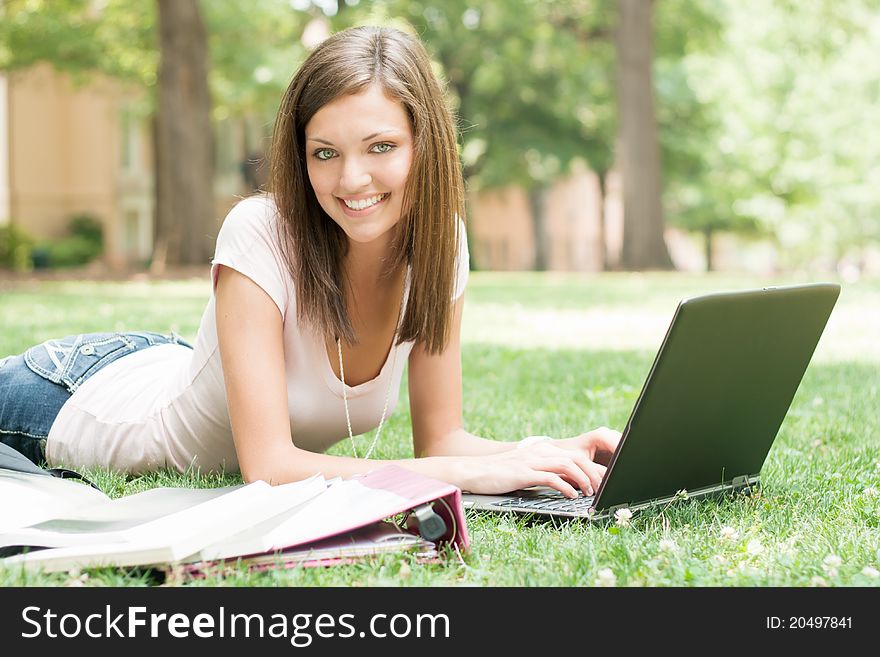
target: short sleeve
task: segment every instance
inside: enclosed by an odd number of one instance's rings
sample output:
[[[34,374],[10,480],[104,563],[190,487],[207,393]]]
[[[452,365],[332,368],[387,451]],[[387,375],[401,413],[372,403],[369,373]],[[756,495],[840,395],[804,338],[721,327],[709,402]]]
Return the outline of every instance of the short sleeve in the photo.
[[[464,292],[466,287],[469,275],[469,251],[467,241],[467,234],[464,222],[459,218],[459,227],[458,250],[456,264],[456,277],[453,300],[458,300]]]
[[[277,306],[284,317],[291,299],[291,290],[288,272],[280,253],[276,232],[277,210],[273,202],[267,197],[254,196],[243,200],[233,207],[225,218],[217,237],[211,273],[213,285],[216,290],[219,265],[230,267],[248,277],[267,293]]]

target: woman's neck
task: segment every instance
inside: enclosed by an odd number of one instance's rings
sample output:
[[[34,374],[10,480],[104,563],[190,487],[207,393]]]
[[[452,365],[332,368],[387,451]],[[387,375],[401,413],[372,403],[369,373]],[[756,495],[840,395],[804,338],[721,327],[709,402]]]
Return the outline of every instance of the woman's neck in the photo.
[[[367,245],[358,244],[347,253],[344,262],[346,281],[346,303],[348,311],[358,332],[375,330],[384,331],[388,320],[393,318],[396,326],[401,310],[401,300],[405,287],[406,268],[402,266],[393,271],[387,271],[390,254],[389,249],[376,249],[373,242]]]
[[[397,276],[384,277],[386,270],[387,264],[391,257],[392,235],[388,235],[368,243],[354,243],[350,241],[343,263],[348,279],[353,289],[360,289],[374,287],[383,287],[396,284]]]

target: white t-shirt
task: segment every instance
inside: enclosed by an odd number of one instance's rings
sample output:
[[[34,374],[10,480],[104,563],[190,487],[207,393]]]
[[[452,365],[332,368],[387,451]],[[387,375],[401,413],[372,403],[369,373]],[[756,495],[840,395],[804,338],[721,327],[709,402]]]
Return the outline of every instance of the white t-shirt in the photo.
[[[193,350],[174,344],[151,347],[116,360],[85,381],[64,404],[49,433],[45,455],[50,466],[64,465],[81,468],[103,467],[137,474],[166,467],[183,471],[192,466],[200,470],[237,472],[239,468],[231,431],[215,321],[215,300],[213,292],[204,312]],[[298,447],[319,453],[348,435],[341,383],[332,370],[322,336],[296,321],[295,287],[279,253],[275,235],[277,209],[269,196],[256,196],[241,201],[228,214],[219,233],[211,271],[215,286],[219,265],[234,268],[258,284],[276,304],[282,316],[285,363],[292,438]],[[353,434],[358,435],[378,426],[390,384],[389,415],[397,404],[402,374],[414,343],[395,345],[377,377],[358,386],[346,386]],[[468,250],[462,225],[454,299],[464,292],[468,275]]]

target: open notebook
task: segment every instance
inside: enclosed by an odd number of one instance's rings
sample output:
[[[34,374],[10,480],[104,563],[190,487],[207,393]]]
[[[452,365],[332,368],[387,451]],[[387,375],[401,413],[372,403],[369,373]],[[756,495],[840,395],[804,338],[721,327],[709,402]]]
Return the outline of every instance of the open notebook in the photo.
[[[359,544],[362,556],[392,549],[419,550],[427,554],[436,547],[423,541],[411,528],[393,529],[413,539],[386,536],[389,527],[368,532],[369,526],[431,504],[450,530],[437,539],[438,543],[451,542],[464,549],[469,542],[458,488],[394,466],[383,466],[359,478],[329,481],[318,475],[303,481],[273,487],[263,482],[217,489],[158,488],[112,500],[102,493],[74,481],[0,469],[0,496],[21,501],[15,508],[7,504],[0,512],[0,555],[12,555],[0,560],[0,567],[56,571],[99,566],[135,566],[179,563],[204,564],[245,557],[272,555],[336,537],[339,557],[352,557],[355,543]],[[321,559],[330,560],[327,542],[321,546]],[[371,537],[377,539],[370,550],[364,543]]]

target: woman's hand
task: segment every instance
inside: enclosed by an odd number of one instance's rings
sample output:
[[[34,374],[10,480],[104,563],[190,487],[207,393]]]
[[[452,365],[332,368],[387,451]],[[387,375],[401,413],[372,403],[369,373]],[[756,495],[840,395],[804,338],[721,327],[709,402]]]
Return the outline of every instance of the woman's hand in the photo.
[[[570,439],[538,442],[521,449],[515,449],[497,454],[456,459],[460,469],[456,478],[460,487],[474,493],[497,494],[532,486],[546,486],[556,489],[568,497],[576,497],[578,488],[586,495],[593,495],[598,488],[605,473],[606,466],[620,438],[619,432],[604,427]]]
[[[566,449],[573,450],[585,453],[591,461],[607,467],[616,449],[622,435],[620,432],[606,427],[601,427],[572,438],[552,441],[553,444]]]

